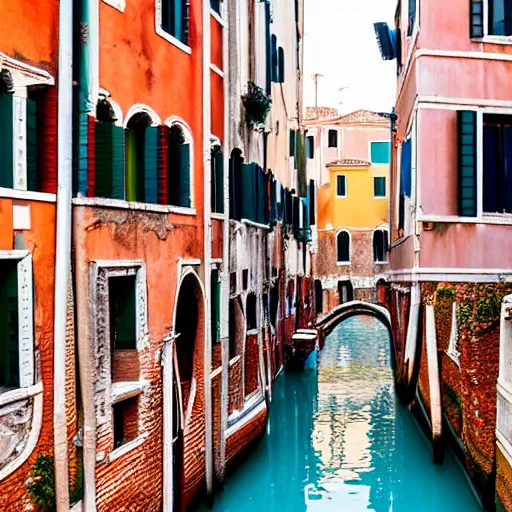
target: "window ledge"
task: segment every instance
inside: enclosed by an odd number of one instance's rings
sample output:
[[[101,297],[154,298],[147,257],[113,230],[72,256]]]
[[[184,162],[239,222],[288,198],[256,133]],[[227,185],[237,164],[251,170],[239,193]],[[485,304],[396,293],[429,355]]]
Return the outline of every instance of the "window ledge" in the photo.
[[[42,380],[36,384],[28,387],[15,389],[10,391],[5,392],[0,395],[0,407],[26,399],[37,395],[43,393],[43,387]]]
[[[120,11],[124,13],[124,12],[126,5],[126,1],[124,0],[103,0],[103,2]]]
[[[512,214],[488,214],[484,213],[481,217],[463,217],[455,215],[451,216],[449,215],[445,216],[427,215],[422,216],[417,219],[418,222],[429,223],[446,223],[475,224],[505,225],[512,225]]]
[[[190,55],[192,52],[191,48],[185,44],[175,37],[168,33],[160,27],[156,26],[156,31],[157,35],[158,35],[184,52]]]
[[[135,202],[117,199],[92,197],[94,198],[79,197],[81,198],[73,198],[73,204],[76,206],[103,207],[108,208],[132,210],[146,211],[160,213],[171,213],[191,216],[195,216],[197,213],[195,208],[191,208],[169,205],[165,205],[149,203]]]
[[[337,262],[337,265],[338,267],[343,266],[350,266],[351,264],[350,260],[349,262]]]
[[[501,36],[491,35],[487,35],[481,38],[472,38],[471,40],[472,42],[481,43],[495,44],[504,45],[512,45],[512,36]]]
[[[211,214],[211,218],[213,219],[222,220],[226,220],[226,215],[221,213],[212,212]]]
[[[222,78],[224,78],[224,73],[219,67],[212,63],[210,65],[210,69]]]
[[[387,197],[385,196],[375,196],[372,198],[377,199],[387,199]]]
[[[374,261],[374,264],[379,265],[388,265],[389,263],[389,261]]]
[[[132,382],[118,382],[112,384],[112,404],[115,404],[119,402],[133,397],[139,395],[143,393],[146,386],[146,381],[134,381]]]
[[[340,195],[339,195],[334,196],[338,199],[344,199],[348,197],[347,195],[342,195],[344,196]]]
[[[252,328],[254,329],[249,329],[248,328],[247,333],[248,337],[250,335],[257,335],[258,333],[258,328]]]
[[[55,203],[56,201],[56,194],[13,189],[2,187],[0,187],[0,198],[9,198],[23,200],[30,200],[35,201]]]
[[[231,367],[235,365],[241,358],[241,356],[239,355],[237,355],[229,361],[229,367]]]
[[[126,443],[112,451],[108,456],[106,462],[108,463],[112,462],[128,453],[143,444],[149,436],[147,432],[140,435],[136,438]]]

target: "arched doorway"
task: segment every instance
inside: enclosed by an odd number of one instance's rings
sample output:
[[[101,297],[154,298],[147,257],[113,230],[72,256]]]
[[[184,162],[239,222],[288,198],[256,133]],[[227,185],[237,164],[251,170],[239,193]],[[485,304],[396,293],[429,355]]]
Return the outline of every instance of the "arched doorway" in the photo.
[[[194,482],[199,473],[204,472],[205,462],[204,454],[200,455],[190,448],[197,440],[197,435],[193,440],[185,433],[200,430],[205,431],[204,404],[204,391],[203,387],[204,377],[204,302],[200,282],[195,273],[191,272],[183,278],[179,291],[175,315],[174,331],[176,336],[175,347],[175,359],[173,413],[173,493],[174,511],[184,511],[188,500],[191,489],[185,487],[186,482]]]

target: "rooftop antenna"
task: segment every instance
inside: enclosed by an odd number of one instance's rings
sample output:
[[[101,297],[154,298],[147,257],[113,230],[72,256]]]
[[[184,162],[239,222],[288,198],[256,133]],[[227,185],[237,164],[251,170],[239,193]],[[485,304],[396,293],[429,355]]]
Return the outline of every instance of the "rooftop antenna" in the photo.
[[[316,73],[312,75],[313,80],[315,84],[315,110],[319,109],[318,108],[318,83],[320,78],[323,78],[323,75],[321,74]]]

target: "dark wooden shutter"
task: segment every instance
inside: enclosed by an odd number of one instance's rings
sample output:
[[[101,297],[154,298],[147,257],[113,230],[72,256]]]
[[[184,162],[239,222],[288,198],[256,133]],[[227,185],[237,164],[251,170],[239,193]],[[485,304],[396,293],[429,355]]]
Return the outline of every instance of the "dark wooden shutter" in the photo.
[[[294,130],[290,130],[289,133],[289,156],[294,157],[295,157],[296,153],[296,131]]]
[[[191,207],[190,178],[190,144],[181,144],[179,147],[179,178],[178,187],[179,191],[178,202],[178,206],[187,207]]]
[[[224,164],[223,155],[221,151],[215,151],[212,156],[212,160],[211,164],[212,168],[212,203],[211,207],[213,212],[220,213],[224,213],[224,179],[223,168]]]
[[[277,81],[281,83],[285,83],[285,58],[284,49],[281,47],[279,47],[278,52],[278,77]]]
[[[477,212],[477,188],[476,184],[477,164],[477,145],[476,122],[476,112],[472,111],[459,111],[458,113],[458,212],[460,216],[476,216]]]
[[[98,197],[111,197],[113,185],[112,172],[112,162],[113,158],[112,145],[112,132],[110,123],[99,121],[95,123],[95,189],[92,193]]]
[[[119,199],[124,199],[125,195],[125,131],[122,126],[111,125],[112,155],[112,198]]]
[[[265,207],[266,203],[265,184],[263,169],[259,166],[255,164],[256,193],[256,222],[263,224],[265,223]]]
[[[113,338],[113,344],[115,349],[135,349],[137,340],[136,331],[136,312],[135,289],[135,276],[127,276],[123,277],[117,277],[109,279],[109,296],[111,337]]]
[[[272,66],[272,82],[279,82],[279,60],[277,42],[277,36],[273,34],[271,37],[271,44]]]
[[[251,164],[242,164],[241,181],[241,188],[242,194],[240,206],[240,218],[250,219],[252,217],[253,205],[252,207],[253,199],[253,189],[252,168]]]
[[[166,205],[169,201],[168,195],[169,181],[169,171],[168,127],[166,126],[158,126],[159,135],[158,156],[158,167],[159,189],[159,203]]]
[[[38,187],[37,162],[38,158],[37,145],[37,105],[35,101],[27,98],[26,103],[27,112],[26,127],[27,157],[27,189],[31,191],[37,191]]]
[[[150,203],[158,203],[158,131],[157,127],[148,127],[145,129],[144,158],[144,201]]]
[[[309,217],[308,221],[310,226],[312,226],[316,224],[315,210],[316,206],[316,195],[315,184],[314,180],[310,180],[308,189]]]
[[[212,344],[219,342],[220,326],[220,292],[219,273],[218,269],[212,269],[211,274],[211,295],[211,326]]]
[[[20,383],[19,352],[19,340],[18,311],[19,307],[18,292],[17,261],[3,260],[0,272],[0,386],[13,387],[19,387]]]
[[[483,0],[470,0],[470,36],[473,38],[480,38],[484,36],[483,7]]]
[[[265,27],[266,49],[266,90],[267,94],[271,94],[272,68],[272,53],[271,34],[270,27],[271,21],[270,2],[265,2]]]
[[[6,94],[0,94],[0,181],[0,187],[13,188],[13,142],[14,138],[13,127],[13,95],[8,93]]]

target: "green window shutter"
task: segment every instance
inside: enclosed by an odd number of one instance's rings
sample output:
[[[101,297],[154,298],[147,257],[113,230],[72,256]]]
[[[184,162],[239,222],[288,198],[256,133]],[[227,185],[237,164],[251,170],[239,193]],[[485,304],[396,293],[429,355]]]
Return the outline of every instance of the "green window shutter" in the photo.
[[[0,382],[0,386],[19,388],[20,382],[19,354],[18,299],[17,261],[8,260],[4,260],[0,269]]]
[[[144,160],[144,201],[150,203],[158,203],[158,127],[148,127],[145,129]]]
[[[27,148],[27,189],[31,191],[38,191],[37,160],[37,103],[27,98],[26,103],[27,112],[26,127],[27,138],[26,136]]]
[[[376,141],[378,142],[371,142],[371,162],[374,164],[389,164],[390,156],[390,143],[386,141],[382,142]]]
[[[173,35],[182,42],[183,40],[183,6],[183,0],[175,0],[171,3],[173,3],[174,10],[173,29]]]
[[[270,2],[265,2],[265,31],[266,53],[266,90],[267,94],[271,94],[272,68],[272,48],[270,27],[271,21]]]
[[[0,187],[13,188],[13,142],[14,138],[13,127],[13,94],[5,93],[7,94],[0,94],[0,132],[2,135],[0,138]]]
[[[220,337],[220,291],[219,273],[218,269],[212,269],[211,274],[211,292],[210,296],[211,300],[211,324],[212,344],[217,343]]]
[[[337,176],[337,196],[344,197],[347,195],[346,178],[346,176]]]
[[[309,218],[308,223],[312,226],[316,224],[315,213],[315,201],[316,199],[315,184],[314,180],[310,180],[309,186],[308,189],[308,199],[309,207],[308,205],[309,214]]]
[[[112,346],[116,349],[135,349],[137,340],[136,325],[135,276],[125,276],[109,278],[110,329]]]
[[[97,121],[95,125],[95,188],[94,195],[98,197],[112,197],[112,134],[111,125],[105,122]]]
[[[271,35],[271,45],[272,67],[272,82],[279,82],[279,60],[277,44],[277,39],[276,35]]]
[[[178,198],[177,205],[184,207],[191,207],[190,180],[190,144],[181,144],[179,147],[179,180],[177,184],[178,188]]]
[[[219,151],[215,156],[215,213],[224,213],[224,176],[223,171],[224,163],[223,154]]]
[[[241,207],[241,218],[250,220],[253,219],[254,203],[254,195],[253,164],[242,164],[242,174],[241,172],[242,181],[241,185],[242,191],[242,196],[240,205]]]
[[[483,0],[470,0],[470,36],[473,38],[479,38],[484,36],[484,31]]]
[[[374,177],[374,197],[385,197],[386,195],[386,178],[384,177]]]
[[[296,153],[296,131],[294,130],[290,130],[289,133],[289,156],[294,157],[295,157]]]
[[[476,117],[476,112],[472,111],[459,111],[458,114],[458,212],[460,216],[476,216],[477,212],[477,186],[476,188],[477,152]]]
[[[285,82],[285,58],[284,49],[281,47],[279,47],[278,52],[278,82],[283,83]]]
[[[124,199],[125,195],[124,186],[125,160],[125,131],[122,126],[111,125],[112,141],[112,198],[119,199]]]

